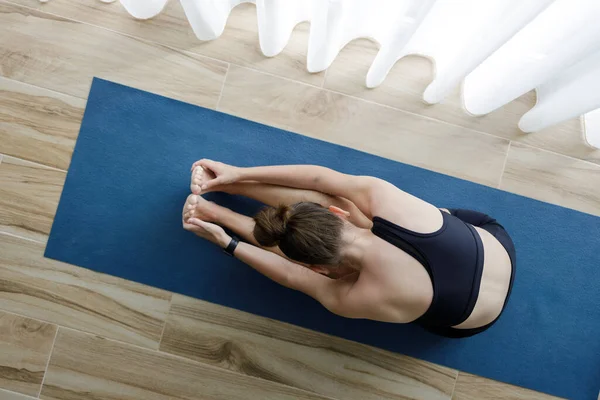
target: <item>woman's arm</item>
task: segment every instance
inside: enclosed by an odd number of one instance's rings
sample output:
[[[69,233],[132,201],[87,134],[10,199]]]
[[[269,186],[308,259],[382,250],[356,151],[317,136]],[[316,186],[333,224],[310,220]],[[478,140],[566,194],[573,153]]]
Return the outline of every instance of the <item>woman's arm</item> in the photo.
[[[289,288],[300,291],[312,297],[333,313],[343,316],[353,318],[359,317],[356,312],[348,308],[347,295],[353,284],[352,280],[343,278],[334,280],[317,273],[309,269],[263,249],[246,243],[240,243],[234,251],[234,256],[270,279]]]
[[[349,175],[324,167],[312,165],[287,165],[283,166],[267,166],[244,168],[239,169],[241,180],[251,180],[278,185],[287,186],[303,189],[313,190],[329,194],[348,198],[355,194],[357,190],[361,190],[366,189],[375,178],[370,177]]]
[[[300,291],[314,298],[331,311],[342,316],[352,317],[356,315],[358,309],[363,305],[360,296],[352,296],[353,306],[348,300],[348,294],[354,283],[352,279],[342,278],[334,280],[326,277],[281,256],[256,246],[242,242],[234,249],[234,256],[270,279],[289,288]],[[232,239],[221,226],[194,218],[187,218],[184,212],[182,224],[185,229],[217,245],[222,248],[226,248],[230,243]]]
[[[289,288],[300,291],[314,298],[333,312],[340,313],[344,290],[346,294],[351,286],[348,280],[332,280],[281,256],[251,244],[240,242],[234,251],[234,256],[270,279]],[[232,239],[220,226],[194,218],[184,219],[183,228],[223,248],[227,247]]]
[[[365,176],[357,176],[341,173],[325,167],[309,165],[267,166],[261,167],[239,168],[209,160],[202,160],[194,164],[210,170],[215,174],[216,178],[204,185],[201,189],[206,190],[217,185],[243,181],[253,181],[302,189],[312,190],[348,199],[352,202],[366,215],[372,218],[371,203],[372,192],[380,188],[391,185],[377,178]]]

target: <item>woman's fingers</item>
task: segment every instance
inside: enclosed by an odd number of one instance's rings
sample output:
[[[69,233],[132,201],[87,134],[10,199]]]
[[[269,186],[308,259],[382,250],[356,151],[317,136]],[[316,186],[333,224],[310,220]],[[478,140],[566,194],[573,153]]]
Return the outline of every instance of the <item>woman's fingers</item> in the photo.
[[[183,222],[183,226],[185,230],[192,232],[204,238],[209,239],[210,236],[213,236],[205,228],[200,225],[196,223],[192,223],[192,219],[188,219],[188,220]]]
[[[224,232],[223,228],[218,225],[214,224],[215,223],[206,222],[197,218],[190,218],[188,222],[198,227],[211,234],[215,234],[216,235],[221,233]]]
[[[210,170],[214,172],[215,168],[216,168],[217,164],[215,161],[208,159],[202,159],[198,161],[198,164],[204,168],[208,168]]]
[[[183,228],[188,231],[195,233],[199,233],[200,229],[200,228],[195,225],[189,223],[185,221],[183,221]]]
[[[214,187],[220,185],[223,180],[220,176],[209,181],[205,182],[202,183],[201,190],[204,191]]]
[[[183,223],[185,229],[194,233],[201,237],[210,241],[223,247],[227,245],[231,239],[226,233],[223,228],[215,224],[203,221],[197,218],[191,218],[186,222],[185,220]]]
[[[209,169],[214,172],[213,167],[214,169],[216,162],[208,159],[202,159],[197,161],[192,164],[191,171],[193,171],[195,167],[201,166],[205,168]],[[213,168],[211,168],[212,165]]]
[[[205,230],[209,231],[211,230],[211,226],[214,226],[214,224],[208,223],[199,219],[195,218],[191,218],[188,220],[188,224],[189,223],[204,229]]]
[[[191,173],[196,167],[200,166],[200,161],[197,161],[193,163],[190,171]]]
[[[207,233],[210,233],[210,229],[209,225],[211,225],[212,224],[208,223],[196,218],[189,218],[186,223],[192,226],[197,230]]]

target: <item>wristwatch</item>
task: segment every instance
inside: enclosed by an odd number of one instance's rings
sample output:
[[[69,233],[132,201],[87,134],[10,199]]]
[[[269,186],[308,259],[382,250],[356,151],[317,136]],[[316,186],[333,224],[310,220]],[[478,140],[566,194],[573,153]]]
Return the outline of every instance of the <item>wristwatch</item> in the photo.
[[[237,237],[233,236],[232,236],[231,240],[227,247],[223,248],[223,251],[227,254],[232,257],[234,257],[234,253],[239,243],[239,239]]]

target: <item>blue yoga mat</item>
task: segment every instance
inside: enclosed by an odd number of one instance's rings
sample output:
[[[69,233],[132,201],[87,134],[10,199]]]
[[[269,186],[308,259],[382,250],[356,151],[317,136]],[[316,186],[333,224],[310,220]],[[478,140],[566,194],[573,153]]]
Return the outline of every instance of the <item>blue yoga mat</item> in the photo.
[[[54,259],[334,335],[434,362],[464,371],[564,397],[576,399],[596,399],[600,383],[600,218],[317,140],[95,78],[91,90],[77,143],[45,254]],[[378,176],[440,207],[473,208],[497,217],[512,235],[518,252],[516,283],[505,313],[494,327],[472,338],[455,340],[436,337],[417,326],[345,319],[329,313],[313,299],[275,284],[207,242],[181,229],[181,209],[189,191],[190,165],[198,159],[206,157],[241,166],[277,164],[320,164],[346,173]],[[215,201],[247,214],[254,212],[259,204],[249,200],[222,194],[209,194]]]

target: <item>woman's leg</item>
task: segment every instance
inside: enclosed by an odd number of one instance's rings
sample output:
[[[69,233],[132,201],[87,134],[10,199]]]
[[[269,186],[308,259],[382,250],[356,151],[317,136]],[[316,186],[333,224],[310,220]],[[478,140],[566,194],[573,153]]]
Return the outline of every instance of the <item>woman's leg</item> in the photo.
[[[357,208],[355,204],[346,199],[311,190],[300,189],[254,182],[237,182],[237,183],[215,187],[210,191],[218,191],[236,195],[240,195],[254,199],[267,205],[275,207],[281,204],[291,205],[300,202],[313,202],[328,207],[332,205],[343,209],[350,212],[349,221],[360,228],[370,229],[373,223]],[[208,173],[198,166],[192,173],[191,191],[194,192],[199,188],[194,184],[194,180],[201,181],[210,180],[202,175]]]

